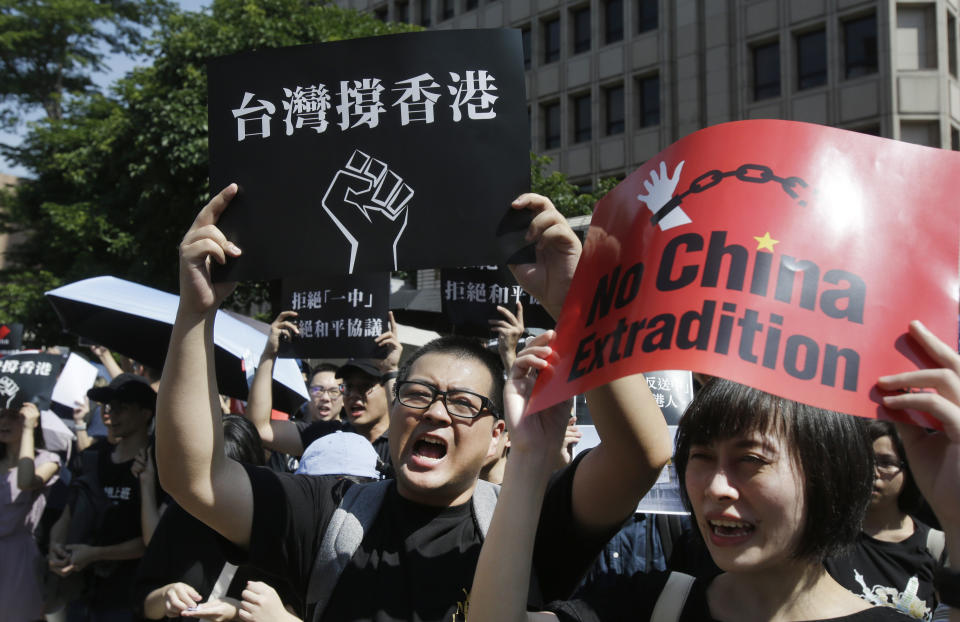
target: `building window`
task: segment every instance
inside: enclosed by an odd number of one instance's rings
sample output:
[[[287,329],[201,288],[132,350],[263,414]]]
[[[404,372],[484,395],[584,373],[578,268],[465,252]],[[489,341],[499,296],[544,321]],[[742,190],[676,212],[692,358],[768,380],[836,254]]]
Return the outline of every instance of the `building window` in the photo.
[[[623,85],[616,85],[604,89],[605,129],[605,135],[611,135],[622,134],[625,130],[625,119],[624,90]]]
[[[826,43],[825,29],[806,33],[796,36],[798,90],[824,85],[827,81]]]
[[[637,0],[638,28],[638,34],[658,29],[658,6],[659,0]]]
[[[606,0],[604,4],[604,42],[608,44],[621,41],[624,35],[623,22],[623,0]]]
[[[560,57],[560,21],[558,16],[554,18],[543,22],[543,38],[544,52],[543,59],[545,64],[558,61]]]
[[[408,23],[410,22],[410,8],[408,2],[397,2],[395,6],[396,16],[396,21]]]
[[[580,182],[574,182],[575,187],[576,186],[578,194],[592,194],[594,190],[594,185],[592,180],[587,180]]]
[[[932,147],[940,147],[939,122],[935,121],[902,121],[900,125],[900,140],[910,143]]]
[[[896,32],[897,60],[896,65],[898,70],[916,70],[936,68],[937,62],[935,13],[933,5],[906,6],[900,5],[897,9],[897,28]]]
[[[529,26],[524,26],[521,31],[522,48],[524,65],[525,69],[530,69],[532,60],[532,40],[531,38],[532,34]]]
[[[388,19],[388,11],[387,7],[383,7],[375,10],[375,17],[381,21],[385,23]]]
[[[591,98],[589,94],[577,96],[572,99],[574,114],[574,142],[578,143],[590,141],[592,137],[592,128],[591,117],[592,113]]]
[[[637,82],[638,102],[638,123],[639,127],[648,127],[660,124],[660,99],[659,76],[654,75],[645,77],[639,78]]]
[[[960,151],[960,130],[954,127],[951,127],[951,149],[955,151]]]
[[[948,12],[947,17],[947,32],[948,54],[948,66],[949,72],[952,76],[957,77],[958,73],[957,40],[957,23],[956,19],[952,14]]]
[[[780,75],[779,42],[775,42],[752,47],[754,91],[754,100],[760,100],[780,96]]]
[[[431,11],[432,9],[431,4],[431,0],[420,0],[420,25],[427,27],[431,26]]]
[[[442,0],[442,10],[441,19],[444,20],[450,19],[454,17],[454,0]]]
[[[561,125],[560,106],[559,102],[553,102],[542,106],[544,145],[546,150],[559,148],[561,144]]]
[[[476,9],[478,6],[478,0],[466,0],[465,5],[465,9],[466,11],[470,11]]]
[[[571,17],[573,32],[573,53],[577,54],[588,51],[591,46],[591,16],[589,6],[576,9],[571,12]]]
[[[876,124],[872,124],[874,125],[869,125],[850,129],[855,132],[872,136],[881,137],[880,126]]]
[[[845,78],[853,78],[878,72],[877,35],[876,15],[870,15],[857,19],[843,22]]]

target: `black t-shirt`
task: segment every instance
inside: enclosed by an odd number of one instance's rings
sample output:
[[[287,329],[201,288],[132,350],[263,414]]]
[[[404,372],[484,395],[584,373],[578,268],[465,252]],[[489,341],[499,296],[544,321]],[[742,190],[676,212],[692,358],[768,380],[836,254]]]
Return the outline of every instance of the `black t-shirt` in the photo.
[[[197,590],[206,602],[227,561],[219,545],[216,532],[189,514],[174,502],[166,510],[160,520],[137,570],[133,596],[136,611],[142,615],[145,598],[156,588],[174,582],[183,582]],[[241,566],[236,571],[225,596],[239,599],[247,581],[263,581],[276,589],[283,602],[292,606],[302,614],[302,602],[285,580],[256,571],[249,567]]]
[[[316,421],[311,423],[300,421],[296,422],[304,451],[313,442],[319,438],[338,431],[357,433],[351,422],[331,420],[332,421]],[[389,442],[386,430],[381,436],[374,440],[372,444],[380,460],[378,467],[385,478],[392,478],[394,473],[389,452]]]
[[[633,575],[608,575],[605,581],[595,583],[577,594],[573,600],[551,602],[545,609],[555,613],[562,622],[633,622],[649,620],[670,572],[652,573],[637,573]],[[678,622],[716,622],[709,610],[707,599],[707,590],[712,579],[697,579],[690,590]],[[830,618],[828,622],[872,622],[876,621],[909,622],[909,618],[892,609],[876,607],[852,615]],[[808,622],[827,622],[827,620],[812,620]]]
[[[938,603],[933,585],[933,575],[939,565],[925,547],[930,527],[914,518],[915,533],[901,542],[894,543],[877,540],[862,532],[849,555],[826,560],[825,565],[831,576],[839,583],[871,604],[897,608],[917,619],[930,620]]]
[[[122,543],[141,536],[141,500],[139,479],[130,472],[134,459],[114,464],[111,456],[115,448],[104,441],[87,450],[96,454],[96,478],[108,501],[98,524],[88,543],[97,546],[104,546]],[[130,607],[131,590],[139,559],[97,562],[91,566],[91,573],[95,580],[95,585],[92,589],[90,605],[94,610],[106,610]],[[84,520],[74,516],[73,520]],[[84,459],[83,464],[91,463]]]
[[[327,621],[426,622],[463,621],[482,540],[470,503],[448,508],[434,508],[413,503],[401,497],[393,484],[387,493],[380,511],[338,582],[322,619]],[[347,488],[353,483],[333,478],[276,474],[263,468],[247,467],[254,493],[254,514],[248,558],[250,563],[271,574],[285,574],[300,594],[305,594],[314,560],[329,521]],[[617,525],[604,534],[587,534],[573,525],[571,501],[572,479],[578,460],[554,477],[547,491],[538,532],[534,558],[535,572],[544,601],[569,596],[602,546],[617,531]],[[312,619],[313,610],[308,610],[306,620]]]

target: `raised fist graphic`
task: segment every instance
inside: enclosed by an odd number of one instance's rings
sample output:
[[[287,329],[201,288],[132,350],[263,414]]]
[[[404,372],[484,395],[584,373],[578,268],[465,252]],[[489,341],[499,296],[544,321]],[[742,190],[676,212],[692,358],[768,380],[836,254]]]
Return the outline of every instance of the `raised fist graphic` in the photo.
[[[408,205],[415,192],[395,173],[384,163],[356,149],[344,167],[335,174],[322,199],[323,208],[351,245],[348,272],[353,273],[356,266],[358,254],[362,256],[361,265],[383,269],[397,267],[396,246],[407,224]]]

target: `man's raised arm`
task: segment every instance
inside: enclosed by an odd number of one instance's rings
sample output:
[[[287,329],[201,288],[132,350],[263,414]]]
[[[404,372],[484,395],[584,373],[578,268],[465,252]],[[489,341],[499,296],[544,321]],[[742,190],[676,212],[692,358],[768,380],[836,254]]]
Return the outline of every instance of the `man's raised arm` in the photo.
[[[161,484],[183,508],[230,540],[242,546],[249,542],[253,515],[253,499],[251,485],[244,469],[224,455],[221,418],[214,364],[213,328],[216,309],[235,287],[235,283],[212,283],[211,278],[211,262],[225,263],[227,257],[239,256],[241,250],[229,241],[216,226],[219,217],[237,192],[237,185],[231,184],[214,197],[199,213],[179,246],[180,300],[157,400],[156,437],[157,460]]]

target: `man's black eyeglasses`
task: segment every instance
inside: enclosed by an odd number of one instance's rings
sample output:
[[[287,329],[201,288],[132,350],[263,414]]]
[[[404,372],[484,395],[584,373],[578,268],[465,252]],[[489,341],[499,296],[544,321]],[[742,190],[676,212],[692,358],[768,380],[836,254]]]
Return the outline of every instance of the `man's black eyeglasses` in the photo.
[[[427,408],[440,398],[449,414],[456,417],[472,419],[488,413],[496,417],[500,417],[493,403],[489,398],[467,390],[457,389],[446,391],[440,391],[437,387],[417,381],[405,381],[397,384],[395,389],[397,400],[403,405],[408,407],[422,410]]]

